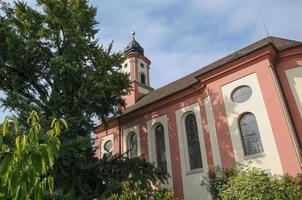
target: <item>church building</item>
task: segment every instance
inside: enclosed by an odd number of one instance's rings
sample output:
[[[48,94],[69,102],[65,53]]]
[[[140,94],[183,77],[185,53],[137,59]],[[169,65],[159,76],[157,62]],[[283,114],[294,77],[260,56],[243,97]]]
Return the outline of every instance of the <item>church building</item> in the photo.
[[[300,153],[302,142],[302,42],[274,37],[267,37],[237,51],[159,89],[153,89],[150,84],[149,71],[152,63],[144,54],[144,48],[133,38],[124,50],[125,59],[122,65],[122,71],[129,73],[132,81],[133,90],[129,95],[124,97],[127,104],[122,113],[109,121],[109,126],[106,130],[101,124],[96,129],[96,152],[99,157],[108,152],[117,153],[127,152],[130,157],[141,156],[159,168],[167,171],[170,175],[168,186],[178,199],[193,200],[207,199],[211,198],[205,187],[200,186],[202,177],[207,175],[210,170],[214,170],[216,166],[223,167],[235,166],[236,163],[247,164],[266,170],[271,173],[295,175],[301,172],[301,157]]]

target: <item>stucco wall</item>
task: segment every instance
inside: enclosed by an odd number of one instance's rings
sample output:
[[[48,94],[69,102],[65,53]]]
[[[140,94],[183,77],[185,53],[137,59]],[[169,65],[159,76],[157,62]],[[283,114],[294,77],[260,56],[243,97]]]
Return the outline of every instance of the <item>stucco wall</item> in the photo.
[[[183,185],[184,199],[196,200],[203,199],[207,199],[210,197],[205,187],[200,187],[201,179],[202,177],[207,176],[208,171],[208,167],[206,151],[204,139],[204,134],[201,125],[202,125],[201,121],[200,108],[198,102],[189,106],[180,109],[175,111],[179,144],[179,148],[181,164]],[[195,114],[196,119],[201,153],[203,168],[200,169],[190,170],[187,141],[186,136],[185,123],[185,119],[186,115],[191,113]]]
[[[301,66],[293,68],[289,69],[288,68],[285,72],[287,77],[291,88],[291,90],[295,99],[295,102],[297,106],[301,117],[302,117],[302,68]]]
[[[246,165],[249,165],[269,171],[275,174],[283,174],[283,172],[280,160],[271,126],[258,81],[256,74],[254,73],[235,81],[223,86],[222,89],[229,127],[236,162]],[[257,122],[264,151],[262,155],[258,155],[257,157],[251,157],[247,158],[244,154],[243,146],[240,132],[238,122],[240,115],[247,112],[250,112],[254,114]],[[240,103],[236,103],[231,100],[231,96],[233,91],[237,88],[244,85],[249,86],[252,90],[252,96],[246,102]]]
[[[147,121],[148,139],[148,140],[149,162],[154,163],[156,167],[157,165],[156,158],[156,154],[155,135],[154,130],[156,125],[160,123],[163,126],[164,130],[165,147],[166,153],[165,151],[166,156],[167,166],[167,171],[170,175],[171,176],[168,181],[168,185],[169,189],[173,191],[173,179],[171,161],[170,146],[169,137],[168,124],[168,120],[166,115],[164,115],[157,118]]]
[[[295,145],[290,133],[290,129],[280,96],[281,94],[277,87],[271,72],[274,64],[272,60],[271,48],[267,47],[253,53],[199,77],[200,82],[185,90],[144,107],[122,119],[122,128],[125,135],[132,130],[138,131],[140,138],[140,150],[142,155],[151,162],[155,162],[153,125],[161,121],[165,130],[165,143],[167,155],[168,170],[172,177],[170,184],[178,198],[193,199],[204,199],[199,196],[207,195],[200,186],[200,181],[197,177],[216,166],[228,167],[233,166],[238,162],[247,164],[248,160],[243,156],[243,149],[237,122],[240,114],[247,111],[251,112],[256,116],[264,149],[264,156],[248,159],[253,161],[253,166],[262,168],[278,174],[287,173],[292,175],[302,171],[297,156]],[[188,111],[195,112],[198,123],[198,128],[202,153],[202,159],[205,167],[203,171],[192,174],[186,173],[185,142],[183,138],[183,132],[182,116]],[[230,94],[236,87],[243,84],[251,86],[253,92],[252,97],[246,103],[236,104],[230,100]],[[286,72],[286,78],[296,81],[295,75],[302,73],[300,71],[293,73]],[[301,101],[300,93],[302,89],[291,85],[287,91],[294,89],[298,94],[297,98]],[[201,89],[205,84],[208,91],[208,95]],[[302,62],[298,65],[289,62],[285,65],[300,66]],[[301,85],[301,80],[299,75],[296,85]],[[140,68],[138,61],[136,67]]]

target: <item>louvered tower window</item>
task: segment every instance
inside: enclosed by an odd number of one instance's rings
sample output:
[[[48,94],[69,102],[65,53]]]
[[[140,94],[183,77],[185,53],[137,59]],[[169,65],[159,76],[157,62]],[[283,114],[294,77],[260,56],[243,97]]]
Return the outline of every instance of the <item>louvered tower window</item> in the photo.
[[[141,81],[142,84],[146,84],[146,78],[144,73],[141,73],[140,77]]]

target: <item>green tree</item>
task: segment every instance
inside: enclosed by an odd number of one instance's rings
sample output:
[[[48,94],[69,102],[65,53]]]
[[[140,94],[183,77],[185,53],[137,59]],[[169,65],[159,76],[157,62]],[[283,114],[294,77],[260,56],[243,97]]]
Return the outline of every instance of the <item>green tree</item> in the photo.
[[[54,184],[54,178],[47,173],[53,167],[54,161],[58,155],[60,144],[59,136],[61,132],[60,121],[53,119],[49,131],[42,128],[39,122],[39,117],[36,111],[32,111],[27,121],[29,127],[29,131],[25,131],[20,128],[18,123],[18,119],[16,118],[10,123],[9,119],[5,118],[4,122],[1,124],[0,141],[0,199],[21,199],[19,200],[28,199],[43,199],[44,193],[53,194]],[[14,139],[14,143],[9,142],[12,137]],[[67,123],[63,120],[60,120],[65,124]],[[10,127],[12,123],[14,127]]]
[[[0,90],[4,91],[5,96],[1,100],[1,106],[11,110],[20,117],[20,123],[26,126],[26,116],[32,110],[37,110],[41,115],[41,125],[48,125],[51,118],[64,118],[68,122],[69,128],[60,137],[62,144],[58,160],[55,164],[54,175],[61,178],[55,180],[55,185],[61,189],[62,193],[69,194],[74,198],[84,194],[88,198],[94,195],[97,188],[94,178],[88,179],[86,167],[96,162],[90,137],[94,124],[93,118],[98,117],[105,122],[110,115],[115,113],[113,107],[123,105],[124,101],[121,97],[129,92],[130,82],[128,75],[120,72],[121,54],[111,52],[112,43],[108,48],[104,48],[95,37],[97,33],[96,8],[90,5],[87,0],[37,0],[35,8],[30,7],[23,1],[17,1],[11,5],[1,1],[0,24]],[[60,182],[60,180],[69,180],[68,184]],[[69,149],[71,144],[77,145],[72,148],[73,152]]]
[[[134,162],[121,157],[98,161],[95,155],[90,134],[94,126],[93,118],[98,116],[105,124],[109,116],[116,114],[114,107],[124,105],[123,95],[129,94],[131,84],[128,75],[120,72],[122,57],[120,53],[111,52],[112,44],[107,48],[103,47],[95,37],[98,32],[96,19],[96,8],[90,5],[88,0],[36,0],[36,8],[29,7],[25,2],[17,1],[11,5],[1,1],[0,24],[0,90],[4,91],[5,96],[1,100],[1,106],[11,110],[18,115],[21,124],[26,128],[26,116],[32,110],[36,110],[41,114],[40,123],[44,126],[49,125],[49,120],[53,118],[65,118],[70,128],[60,135],[61,147],[58,158],[51,173],[55,179],[55,186],[54,199],[92,199],[111,191],[121,190],[121,185],[118,180],[129,178],[128,174],[133,174],[134,169],[140,169],[149,165],[152,170],[142,170],[137,179],[152,176],[160,178],[153,166],[141,160]],[[122,170],[110,172],[111,166],[106,164],[114,160],[118,163],[115,168],[123,168],[127,163],[127,172]],[[97,174],[104,169],[109,173]]]

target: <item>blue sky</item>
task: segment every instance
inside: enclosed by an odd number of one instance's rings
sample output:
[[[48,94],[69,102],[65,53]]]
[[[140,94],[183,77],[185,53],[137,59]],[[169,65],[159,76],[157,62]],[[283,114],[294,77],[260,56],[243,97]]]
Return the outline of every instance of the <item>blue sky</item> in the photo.
[[[158,88],[170,82],[186,75],[214,61],[239,49],[266,36],[266,33],[259,15],[258,10],[260,11],[266,24],[270,35],[293,39],[302,41],[302,23],[301,18],[302,0],[255,0],[251,1],[227,0],[116,0],[90,0],[91,3],[98,8],[97,19],[100,23],[98,27],[100,31],[97,36],[105,47],[112,41],[114,41],[114,51],[122,51],[131,38],[131,34],[132,30],[136,29],[136,39],[145,48],[145,54],[152,62],[150,72],[151,84],[154,88]],[[4,113],[0,113],[0,120],[2,117]],[[32,4],[32,0],[26,1]]]

